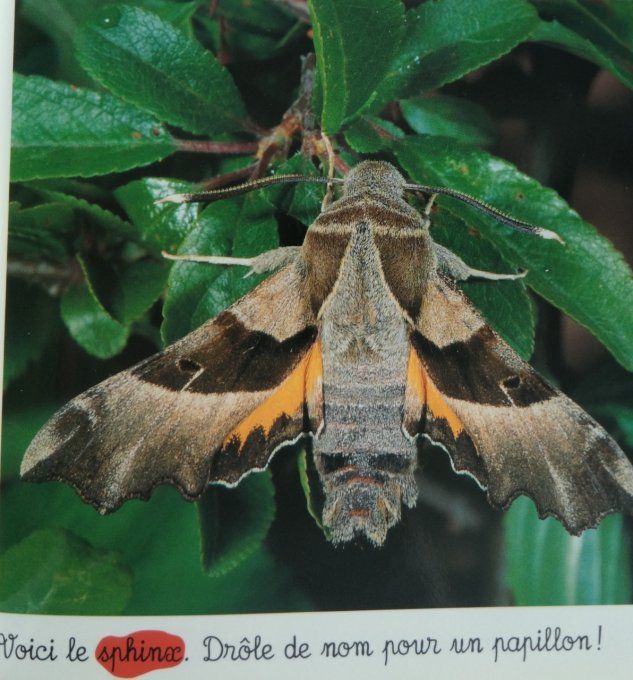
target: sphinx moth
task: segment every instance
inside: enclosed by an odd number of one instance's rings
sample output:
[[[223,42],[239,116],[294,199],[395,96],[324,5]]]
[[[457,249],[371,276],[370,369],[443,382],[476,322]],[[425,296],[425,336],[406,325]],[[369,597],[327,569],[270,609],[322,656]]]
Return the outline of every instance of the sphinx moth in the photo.
[[[250,472],[265,469],[279,447],[312,435],[314,460],[324,492],[323,522],[335,544],[363,536],[375,545],[383,545],[389,528],[399,521],[403,507],[416,504],[417,437],[425,437],[446,449],[456,472],[470,475],[485,491],[492,506],[505,509],[519,493],[532,497],[541,517],[553,515],[574,535],[596,525],[605,514],[633,507],[633,468],[614,440],[582,409],[536,373],[485,322],[453,282],[470,276],[513,278],[474,270],[431,239],[429,212],[419,213],[404,200],[405,190],[449,193],[491,213],[514,228],[555,239],[555,233],[515,220],[474,199],[448,190],[409,185],[391,164],[371,160],[357,165],[343,181],[343,196],[326,207],[307,232],[303,246],[276,249],[249,261],[218,257],[192,258],[274,272],[266,280],[222,313],[165,350],[79,395],[52,417],[30,444],[21,467],[24,480],[61,480],[73,486],[85,500],[104,513],[114,511],[128,498],[147,498],[158,484],[171,483],[189,501],[200,497],[210,483],[234,486]],[[243,190],[239,187],[206,194],[170,197],[166,200],[185,201],[224,196]],[[289,177],[302,182],[326,178]],[[246,187],[281,180],[272,177]]]

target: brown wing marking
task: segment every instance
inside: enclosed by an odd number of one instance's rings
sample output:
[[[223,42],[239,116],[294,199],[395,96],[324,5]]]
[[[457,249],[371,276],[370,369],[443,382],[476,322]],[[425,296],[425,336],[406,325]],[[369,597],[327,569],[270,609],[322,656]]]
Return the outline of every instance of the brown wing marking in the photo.
[[[316,342],[294,370],[267,399],[242,421],[238,425],[224,440],[225,445],[236,438],[240,443],[238,454],[242,450],[243,444],[255,429],[260,428],[266,437],[279,418],[288,418],[303,412],[303,407],[306,401],[306,395],[314,390],[317,381],[322,379],[322,357],[320,349],[320,343]]]
[[[222,314],[154,356],[79,395],[56,413],[34,438],[25,455],[21,470],[24,478],[33,481],[58,480],[71,484],[83,498],[103,512],[113,511],[129,498],[148,498],[158,484],[172,483],[189,500],[200,496],[210,482],[233,484],[251,470],[265,468],[275,450],[285,441],[293,440],[320,422],[319,380],[307,377],[317,373],[319,352],[313,351],[317,336],[314,316],[310,310],[302,271],[290,264],[266,280]],[[293,385],[305,379],[315,393],[310,395],[311,408],[304,414],[302,397]],[[234,431],[244,438],[241,455],[227,455],[226,439]],[[246,428],[256,412],[261,427]],[[279,399],[282,407],[272,407]]]
[[[249,459],[248,469],[262,467],[260,462],[264,451],[274,451],[279,446],[297,438],[296,431],[317,433],[323,421],[322,382],[323,369],[320,343],[318,339],[286,379],[256,408],[250,413],[233,429],[227,434],[215,459],[212,470],[212,478],[220,478],[230,485],[236,483],[240,477],[235,471],[243,469],[243,465],[235,465],[236,459]]]
[[[460,418],[448,404],[430,377],[414,347],[410,345],[408,364],[403,427],[411,438],[421,435],[440,445],[451,453],[451,460],[456,471],[471,474],[480,486],[485,487],[488,477]]]
[[[405,425],[408,432],[427,435],[447,448],[456,470],[470,473],[487,491],[489,500],[495,506],[506,509],[518,495],[525,494],[533,499],[541,517],[556,516],[570,533],[577,534],[597,524],[606,514],[622,510],[633,511],[633,467],[616,443],[601,426],[577,405],[541,377],[489,328],[464,295],[451,283],[436,275],[411,339],[413,349],[422,368],[422,379],[416,361],[410,361],[413,378],[406,391],[414,396],[421,382],[425,385],[426,407],[416,425],[415,410],[405,403]],[[455,426],[458,421],[464,429],[458,433]],[[409,403],[417,405],[412,395]]]

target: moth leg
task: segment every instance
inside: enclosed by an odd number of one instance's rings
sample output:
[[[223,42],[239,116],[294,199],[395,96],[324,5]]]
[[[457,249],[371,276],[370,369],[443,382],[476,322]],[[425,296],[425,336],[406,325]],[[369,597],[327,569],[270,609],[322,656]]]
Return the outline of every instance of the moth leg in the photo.
[[[173,254],[163,251],[161,253],[163,257],[170,260],[212,264],[229,265],[251,266],[255,258],[238,258],[226,256],[203,255],[187,254]]]
[[[463,281],[472,277],[490,280],[515,280],[525,277],[528,271],[523,271],[516,274],[506,274],[489,272],[472,268],[450,250],[438,244],[434,244],[434,246],[438,261],[438,269],[449,275],[453,279],[459,281]]]
[[[252,259],[249,272],[245,276],[263,273],[279,269],[295,261],[301,252],[301,246],[286,246],[267,251]]]
[[[185,254],[178,255],[170,254],[163,250],[162,255],[167,259],[173,260],[222,265],[235,266],[244,266],[250,268],[245,276],[249,276],[255,273],[262,273],[272,271],[278,269],[291,262],[298,257],[301,247],[299,246],[289,246],[275,249],[265,252],[253,258],[244,258],[225,256]]]
[[[437,193],[432,193],[434,194],[431,194],[424,208],[424,215],[428,217],[430,215],[434,202],[438,195]]]

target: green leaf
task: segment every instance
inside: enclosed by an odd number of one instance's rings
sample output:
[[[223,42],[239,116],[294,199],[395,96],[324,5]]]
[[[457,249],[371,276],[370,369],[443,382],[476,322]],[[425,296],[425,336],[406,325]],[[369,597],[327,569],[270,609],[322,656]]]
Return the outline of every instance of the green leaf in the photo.
[[[94,549],[85,541],[69,532],[59,529],[44,529],[33,533],[16,545],[10,548],[0,556],[0,607],[2,611],[30,614],[85,615],[116,615],[122,613],[131,596],[132,588],[131,575],[127,569],[120,564],[115,553]]]
[[[198,505],[202,546],[202,559],[204,568],[210,576],[221,576],[230,572],[256,552],[261,545],[267,534],[275,515],[274,486],[269,472],[251,474],[234,489],[228,489],[218,486],[212,486],[199,501]]]
[[[126,238],[133,239],[136,235],[133,226],[112,212],[100,206],[85,199],[54,188],[54,184],[48,185],[48,181],[27,183],[25,186],[46,200],[54,201],[68,206],[86,217],[91,224],[107,232]],[[73,187],[69,186],[69,190]]]
[[[525,360],[529,359],[534,349],[535,319],[534,308],[523,281],[490,281],[473,279],[459,284],[462,289],[491,325]],[[432,236],[435,241],[450,249],[469,265],[478,269],[499,273],[509,273],[514,272],[492,243],[486,241],[478,234],[470,233],[466,224],[445,210],[441,209],[432,214]]]
[[[97,254],[79,253],[76,258],[80,265],[82,273],[91,293],[108,314],[112,315],[114,308],[113,301],[115,297],[117,286],[117,273],[116,269],[119,264],[114,259],[107,257],[102,257]]]
[[[483,151],[460,145],[453,140],[428,136],[404,139],[395,143],[397,159],[414,181],[450,187],[473,195],[507,213],[535,224],[555,230],[565,240],[565,244],[511,231],[491,218],[453,199],[440,199],[440,203],[495,244],[501,254],[514,265],[529,270],[525,282],[544,297],[590,330],[626,368],[633,369],[633,317],[630,313],[630,301],[633,297],[633,279],[630,269],[609,241],[598,234],[594,227],[583,221],[556,193],[520,172],[512,165]]]
[[[170,155],[175,149],[174,142],[168,132],[153,119],[132,106],[127,105],[108,95],[76,88],[37,76],[21,76],[17,73],[14,77],[11,180],[16,181],[57,177],[90,176],[120,171],[148,164]]]
[[[257,195],[260,200],[265,200],[275,206],[276,213],[283,213],[291,216],[306,226],[311,225],[320,214],[323,199],[327,188],[322,184],[300,183],[282,184],[258,190]],[[318,175],[319,173],[313,162],[299,151],[285,161],[275,166],[273,170],[274,174],[281,174]],[[297,242],[302,242],[306,231],[300,227],[293,236]]]
[[[552,518],[539,520],[532,500],[520,496],[504,516],[507,580],[517,605],[576,605],[629,603],[631,595],[631,577],[629,563],[629,541],[620,515],[613,515],[604,519],[597,529],[586,530],[580,537],[570,536],[559,522]]]
[[[215,134],[244,128],[246,114],[238,91],[228,71],[196,41],[191,39],[155,14],[131,6],[121,5],[108,5],[99,12],[76,33],[75,42],[79,61],[93,78],[119,96],[169,123],[195,133]]]
[[[599,66],[608,70],[624,84],[633,89],[633,70],[625,66],[618,60],[613,58],[599,46],[581,36],[557,21],[553,20],[548,22],[541,21],[531,35],[531,40],[555,46],[565,50],[579,57],[586,59]]]
[[[127,326],[136,321],[140,320],[159,298],[164,291],[169,273],[169,264],[165,261],[143,260],[131,263],[127,263],[117,268],[117,284],[112,302],[113,316],[122,324]]]
[[[76,60],[72,42],[75,31],[94,11],[96,6],[110,4],[111,0],[47,0],[43,3],[39,0],[22,0],[21,5],[21,14],[52,39],[55,45],[59,62],[57,72],[58,76],[77,85],[89,85],[93,84]],[[152,11],[182,30],[191,33],[191,17],[201,2],[171,2],[167,0],[130,0],[129,4],[140,6]]]
[[[22,0],[20,10],[21,15],[51,38],[56,48],[58,64],[57,75],[64,78],[77,85],[89,86],[94,84],[81,68],[76,59],[72,47],[72,36],[77,27],[90,11],[94,11],[94,0],[48,0],[44,2],[37,0]]]
[[[62,298],[61,307],[62,318],[74,340],[88,353],[100,359],[105,359],[116,355],[125,347],[129,333],[128,329],[109,315],[90,290],[87,285],[80,285],[69,289]]]
[[[110,261],[84,256],[80,259],[91,292],[99,304],[112,319],[125,327],[129,327],[136,322],[146,322],[133,329],[146,334],[152,340],[160,344],[158,332],[144,317],[163,294],[165,289],[171,263],[164,259],[156,260],[149,258],[130,261]]]
[[[258,191],[259,196],[266,199],[277,207],[277,210],[292,216],[306,226],[312,224],[321,212],[321,207],[326,189],[324,185],[313,183],[296,183],[270,187],[266,189]],[[314,164],[300,152],[274,168],[275,174],[288,174],[317,175],[318,171]],[[302,241],[305,233],[301,231],[297,236],[297,240]]]
[[[619,23],[618,19],[611,25],[609,21],[605,21],[606,15],[602,16],[590,9],[591,5],[573,0],[531,0],[540,12],[550,18],[554,18],[586,39],[593,43],[616,61],[621,60],[630,72],[633,65],[633,42],[618,36],[616,30]]]
[[[130,183],[115,190],[114,195],[131,219],[142,243],[153,252],[158,254],[163,250],[173,253],[177,250],[186,235],[195,223],[199,213],[199,205],[194,203],[184,204],[165,203],[156,204],[157,200],[171,194],[192,191],[196,186],[184,181],[159,178],[145,178]]]
[[[293,17],[282,9],[284,5],[278,5],[267,0],[224,0],[217,5],[216,14],[230,22],[230,26],[235,33],[245,29],[265,35],[281,37],[290,29],[293,22]]]
[[[116,355],[125,347],[129,334],[129,329],[113,318],[106,310],[97,295],[89,276],[86,263],[82,258],[78,258],[83,270],[85,279],[82,283],[71,286],[64,294],[61,301],[61,316],[70,334],[79,345],[90,354],[102,360]]]
[[[68,257],[68,237],[78,225],[72,208],[59,202],[54,202],[23,209],[15,203],[11,203],[9,207],[9,253],[12,257],[28,260],[35,260],[62,261]]]
[[[323,185],[316,184],[303,183],[297,184],[293,192],[291,201],[287,210],[288,214],[294,217],[306,226],[310,226],[316,219],[320,213],[323,199],[326,190]]]
[[[287,213],[301,222],[304,226],[310,226],[316,219],[320,213],[326,189],[323,185],[314,183],[299,183],[295,185],[292,194],[292,198],[287,208]],[[304,164],[296,171],[301,174],[316,174],[316,170],[311,162],[307,161],[299,154]]]
[[[633,45],[633,6],[629,0],[604,0],[600,3],[596,3],[591,0],[582,0],[583,5],[596,16],[608,24],[611,28],[625,44],[629,46]]]
[[[216,315],[263,280],[263,276],[257,274],[244,279],[247,270],[240,266],[226,266],[177,261],[172,268],[168,283],[168,291],[163,309],[164,320],[161,330],[164,341],[168,343],[176,340]],[[201,214],[197,224],[184,240],[180,252],[192,254],[210,254],[240,257],[250,257],[278,246],[277,225],[273,215],[274,208],[263,196],[253,193],[240,200],[222,200],[208,206]]]
[[[188,2],[174,2],[171,0],[128,0],[127,4],[136,6],[152,12],[171,24],[191,37],[193,37],[192,22],[192,18],[195,13],[197,8],[205,4],[205,0],[195,0]]]
[[[538,22],[538,17],[533,7],[526,0],[470,0],[467,4],[460,0],[431,0],[406,13],[406,33],[401,46],[374,98],[372,109],[376,110],[392,99],[401,98],[440,87],[502,56],[528,37]]]
[[[420,134],[436,135],[456,138],[460,141],[480,146],[487,146],[493,143],[495,137],[494,124],[483,107],[467,100],[445,95],[437,95],[432,97],[417,97],[407,100],[400,101],[400,108],[405,119],[414,131]]]
[[[77,179],[65,178],[57,178],[32,181],[25,184],[28,189],[44,196],[57,194],[82,199],[90,203],[96,203],[100,205],[111,200],[110,194],[109,190],[87,181]]]
[[[25,372],[28,367],[40,357],[55,327],[56,304],[49,295],[39,288],[10,278],[7,283],[7,301],[5,331],[3,384],[5,390],[11,382]]]
[[[398,0],[356,0],[352,3],[333,0],[309,0],[317,64],[319,90],[316,103],[320,106],[321,126],[326,133],[333,134],[339,130],[344,121],[353,117],[374,95],[375,91],[385,74],[402,38],[404,21],[403,4]]]
[[[291,15],[283,10],[283,5],[278,5],[267,0],[222,0],[218,5],[213,17],[198,17],[210,35],[214,37],[213,44],[219,48],[221,44],[231,57],[231,62],[269,59],[285,47],[288,43],[306,33],[308,26],[293,19]],[[221,31],[218,17],[222,19],[231,29]]]
[[[318,510],[312,490],[308,464],[308,453],[304,447],[300,451],[297,457],[297,464],[300,482],[306,501],[306,506],[309,514],[313,518],[317,525],[329,539],[328,530],[323,524],[320,511]]]
[[[193,504],[186,502],[173,488],[159,487],[148,502],[131,500],[115,513],[103,517],[87,505],[67,486],[56,482],[35,485],[23,482],[15,482],[6,486],[0,498],[2,541],[3,546],[14,543],[30,532],[43,527],[60,527],[69,528],[100,550],[121,552],[121,561],[133,571],[134,584],[132,597],[124,613],[128,615],[160,615],[290,611],[312,610],[313,606],[301,593],[292,575],[284,565],[275,561],[261,546],[227,575],[210,578],[202,568],[198,514]]]
[[[373,116],[363,116],[345,130],[345,140],[354,151],[361,153],[374,153],[389,149],[394,139],[404,137],[404,132],[398,127],[392,123]]]

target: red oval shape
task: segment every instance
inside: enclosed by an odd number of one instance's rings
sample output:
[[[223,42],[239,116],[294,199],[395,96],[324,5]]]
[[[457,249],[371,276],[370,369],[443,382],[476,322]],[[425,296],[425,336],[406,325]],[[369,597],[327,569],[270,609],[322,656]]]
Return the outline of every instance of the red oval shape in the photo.
[[[98,662],[112,675],[119,678],[133,678],[157,669],[168,668],[179,665],[185,658],[185,642],[181,637],[158,630],[142,630],[133,632],[123,637],[111,636],[104,637],[98,644],[95,651],[95,656]]]

